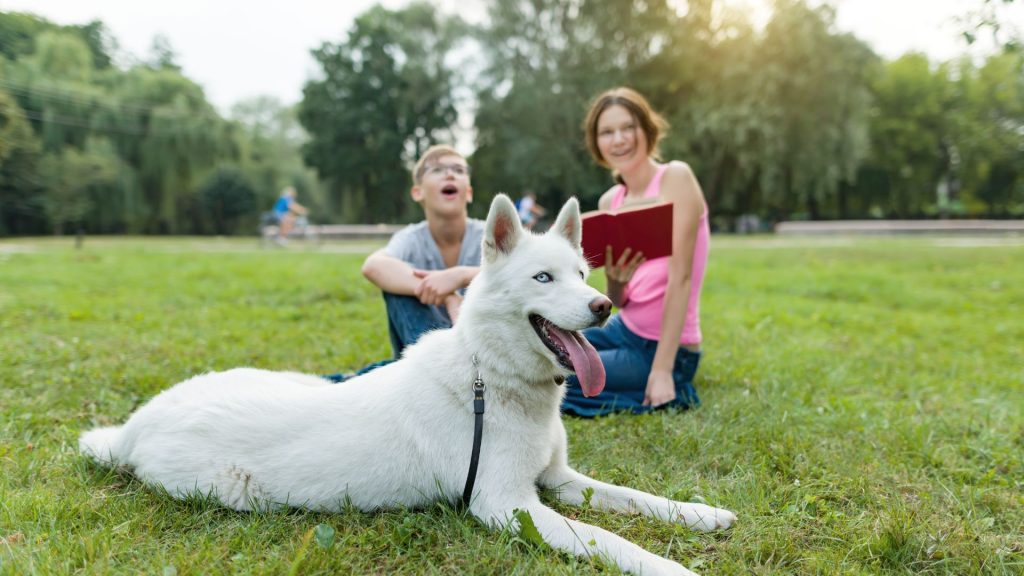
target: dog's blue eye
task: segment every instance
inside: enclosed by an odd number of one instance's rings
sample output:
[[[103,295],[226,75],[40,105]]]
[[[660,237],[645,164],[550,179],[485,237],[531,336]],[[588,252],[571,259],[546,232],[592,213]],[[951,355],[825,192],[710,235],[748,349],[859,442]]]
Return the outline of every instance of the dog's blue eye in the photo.
[[[540,272],[532,278],[537,281],[543,283],[548,283],[554,280],[551,275],[546,272]]]

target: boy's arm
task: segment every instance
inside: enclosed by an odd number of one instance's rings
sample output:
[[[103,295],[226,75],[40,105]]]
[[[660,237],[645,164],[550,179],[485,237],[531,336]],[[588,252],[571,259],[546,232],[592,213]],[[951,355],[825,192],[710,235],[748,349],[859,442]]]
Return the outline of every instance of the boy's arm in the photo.
[[[444,270],[432,271],[417,270],[407,262],[386,253],[385,249],[380,249],[367,257],[362,268],[363,276],[383,291],[398,295],[416,296],[423,304],[444,305],[446,298],[460,289],[466,287],[479,271],[479,267],[467,266],[456,266]]]
[[[415,276],[413,267],[406,262],[387,254],[384,249],[379,249],[366,258],[361,270],[364,277],[383,291],[394,294],[411,296],[416,294],[417,288],[422,281]]]
[[[455,294],[457,290],[467,287],[472,280],[479,272],[479,267],[473,266],[454,266],[447,269],[434,271],[420,270],[414,270],[415,276],[421,280],[415,294],[423,304],[444,305],[448,296]]]

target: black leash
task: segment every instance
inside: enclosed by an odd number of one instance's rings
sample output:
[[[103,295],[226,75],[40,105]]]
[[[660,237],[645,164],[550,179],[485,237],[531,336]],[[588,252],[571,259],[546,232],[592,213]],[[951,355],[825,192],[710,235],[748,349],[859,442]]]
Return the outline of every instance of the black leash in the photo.
[[[462,498],[462,504],[464,508],[468,508],[471,500],[478,467],[483,425],[483,415],[485,411],[484,394],[485,386],[480,374],[477,357],[474,353],[472,361],[477,373],[473,384],[475,421],[474,426],[474,433],[470,465]]]

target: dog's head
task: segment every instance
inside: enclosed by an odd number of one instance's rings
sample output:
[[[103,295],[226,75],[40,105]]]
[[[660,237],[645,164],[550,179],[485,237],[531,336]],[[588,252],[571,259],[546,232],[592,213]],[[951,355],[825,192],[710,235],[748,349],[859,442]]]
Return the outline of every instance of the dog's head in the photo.
[[[501,329],[510,346],[525,347],[533,358],[523,358],[525,364],[533,363],[540,372],[560,374],[575,372],[585,395],[595,396],[604,388],[605,372],[597,352],[579,331],[586,328],[603,325],[610,314],[612,305],[609,299],[585,282],[589,269],[580,246],[582,228],[578,203],[574,197],[564,205],[551,229],[546,234],[536,235],[523,229],[514,205],[507,196],[499,194],[492,202],[487,220],[484,241],[480,291],[472,289],[474,299],[484,299],[494,327]]]

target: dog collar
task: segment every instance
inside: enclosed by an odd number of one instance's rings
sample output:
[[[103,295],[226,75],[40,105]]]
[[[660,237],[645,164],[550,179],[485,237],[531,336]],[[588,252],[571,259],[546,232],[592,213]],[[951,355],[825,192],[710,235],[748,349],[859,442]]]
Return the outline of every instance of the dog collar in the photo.
[[[462,497],[462,504],[464,508],[468,508],[470,503],[475,482],[479,460],[483,423],[483,415],[485,411],[485,404],[484,399],[485,385],[481,377],[477,355],[473,354],[471,358],[476,374],[472,387],[474,398],[474,433],[470,465]]]

